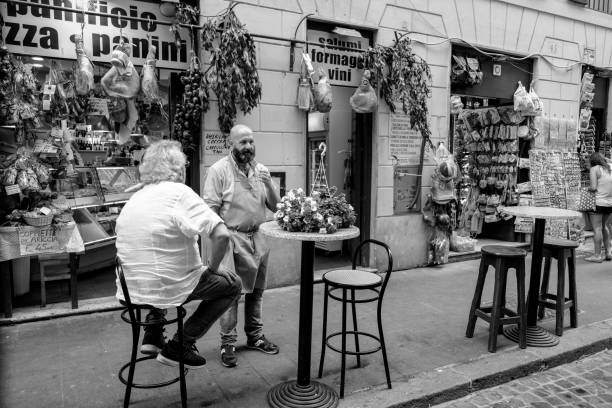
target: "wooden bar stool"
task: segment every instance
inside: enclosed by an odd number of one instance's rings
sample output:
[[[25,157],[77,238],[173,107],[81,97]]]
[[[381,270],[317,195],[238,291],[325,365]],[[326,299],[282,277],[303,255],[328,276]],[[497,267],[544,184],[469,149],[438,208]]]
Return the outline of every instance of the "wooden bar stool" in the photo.
[[[79,261],[79,255],[70,253],[68,256],[62,255],[42,255],[38,257],[40,276],[41,307],[45,307],[47,303],[46,288],[46,283],[52,281],[70,281],[69,292],[71,299],[72,309],[78,308],[77,277],[77,272]]]
[[[556,313],[556,325],[555,332],[557,336],[562,336],[564,325],[564,317],[565,309],[570,309],[570,324],[572,328],[577,328],[577,298],[575,264],[575,250],[578,246],[577,242],[569,240],[550,238],[545,238],[543,248],[543,256],[545,261],[541,287],[538,299],[538,319],[544,318],[544,308],[554,309]],[[556,293],[549,293],[548,290],[551,265],[551,259],[557,259],[557,288]],[[566,262],[568,267],[569,293],[569,297],[565,298],[565,268]]]
[[[481,247],[481,261],[475,290],[469,315],[466,337],[473,338],[477,317],[481,318],[489,323],[489,331],[488,348],[489,352],[496,352],[497,336],[501,332],[503,325],[512,324],[519,324],[519,348],[526,348],[526,342],[527,314],[525,298],[525,263],[526,251],[518,248],[496,245],[490,245]],[[506,289],[507,273],[510,268],[515,269],[517,282],[517,299],[518,303],[517,312],[506,308]],[[495,276],[493,300],[492,306],[481,306],[481,300],[486,276],[489,266],[493,266],[495,270]]]

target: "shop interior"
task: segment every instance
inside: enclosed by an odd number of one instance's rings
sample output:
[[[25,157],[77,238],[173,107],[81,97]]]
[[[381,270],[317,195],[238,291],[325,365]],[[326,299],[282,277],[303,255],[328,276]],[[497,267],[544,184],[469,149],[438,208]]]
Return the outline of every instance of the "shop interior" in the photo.
[[[74,159],[74,174],[70,177],[51,178],[49,189],[65,200],[65,205],[72,210],[72,215],[85,245],[85,253],[80,256],[78,270],[78,299],[82,300],[113,296],[115,292],[114,260],[115,256],[114,225],[121,208],[131,195],[123,191],[137,183],[136,167],[146,147],[150,142],[168,137],[170,133],[167,114],[161,114],[168,111],[169,85],[172,71],[167,69],[156,69],[159,87],[160,99],[165,105],[148,104],[143,100],[138,101],[139,120],[127,143],[119,145],[107,117],[113,114],[113,103],[104,104],[105,111],[98,111],[91,103],[79,105],[78,98],[72,104],[60,107],[54,102],[40,116],[40,127],[36,129],[37,134],[51,136],[63,125],[56,120],[59,115],[58,109],[68,109],[74,116],[84,119],[74,130],[74,139],[71,149]],[[44,263],[46,281],[44,290],[47,304],[70,301],[70,280],[54,280],[54,276],[65,275],[68,271],[68,253],[41,257],[26,257],[13,261],[13,267],[19,270],[20,274],[13,274],[14,307],[19,308],[41,306],[42,289],[40,269]],[[31,68],[31,72],[41,84],[60,83],[72,76],[74,61],[23,55],[17,55],[19,61]],[[0,154],[8,156],[17,152],[15,125],[4,125],[0,130]],[[94,90],[94,97],[104,98],[99,79],[110,69],[110,63],[93,62],[95,83],[98,88]],[[58,152],[47,146],[34,146],[41,159],[49,163],[60,163]],[[12,196],[3,195],[3,210],[12,210],[18,204]],[[65,168],[50,168],[55,172],[66,172]]]

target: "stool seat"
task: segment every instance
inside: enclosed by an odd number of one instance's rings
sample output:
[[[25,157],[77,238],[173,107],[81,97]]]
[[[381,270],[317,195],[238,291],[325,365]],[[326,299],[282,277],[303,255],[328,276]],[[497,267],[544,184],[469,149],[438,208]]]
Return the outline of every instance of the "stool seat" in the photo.
[[[521,258],[526,256],[527,252],[523,249],[514,247],[499,245],[489,245],[481,247],[481,253],[485,255],[489,255],[502,258]]]
[[[544,242],[544,246],[548,247],[552,249],[556,249],[577,248],[579,245],[579,243],[575,241],[565,239],[555,238],[545,238]]]
[[[349,270],[333,270],[324,274],[322,279],[326,282],[341,287],[349,287],[360,288],[360,289],[379,285],[382,281],[382,277],[374,273],[351,269]]]

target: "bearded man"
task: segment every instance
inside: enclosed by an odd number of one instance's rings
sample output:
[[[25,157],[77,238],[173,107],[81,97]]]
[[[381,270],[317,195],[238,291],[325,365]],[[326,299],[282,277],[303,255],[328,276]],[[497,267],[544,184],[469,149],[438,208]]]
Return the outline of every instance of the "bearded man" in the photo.
[[[247,339],[246,348],[259,350],[267,354],[277,354],[279,350],[278,346],[269,341],[263,334],[262,299],[266,283],[266,273],[269,250],[262,235],[258,230],[260,224],[266,221],[266,208],[276,212],[276,204],[280,199],[267,168],[254,160],[255,154],[255,144],[252,130],[244,125],[236,125],[230,131],[231,150],[229,155],[219,160],[210,167],[206,175],[203,192],[203,198],[207,205],[222,218],[230,233],[230,245],[222,264],[233,269],[242,280],[243,293],[245,293],[245,316],[244,329]],[[235,345],[237,341],[237,318],[238,300],[237,298],[219,320],[221,331],[221,346],[220,350],[222,364],[227,367],[236,367],[237,361]]]

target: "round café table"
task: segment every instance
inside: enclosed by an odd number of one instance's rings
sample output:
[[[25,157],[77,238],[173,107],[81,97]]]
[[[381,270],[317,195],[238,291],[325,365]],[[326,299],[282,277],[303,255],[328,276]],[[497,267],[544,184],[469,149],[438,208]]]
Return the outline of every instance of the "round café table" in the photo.
[[[289,232],[282,230],[276,221],[271,221],[260,225],[259,230],[263,235],[274,238],[302,241],[300,292],[298,358],[297,381],[289,381],[276,385],[270,389],[267,396],[269,405],[274,408],[281,407],[336,407],[339,402],[338,393],[328,386],[310,379],[312,326],[314,256],[315,242],[348,240],[359,236],[359,229],[355,227],[340,229],[333,234],[315,233]]]
[[[519,206],[503,207],[500,212],[518,217],[535,218],[535,225],[532,240],[533,244],[530,279],[528,292],[527,309],[527,345],[537,347],[551,347],[559,344],[559,338],[555,335],[544,329],[537,326],[537,313],[541,273],[543,245],[544,241],[545,225],[546,220],[569,219],[581,217],[582,213],[576,211],[551,207]],[[504,330],[504,335],[511,340],[518,343],[519,335],[518,326],[514,325]]]

